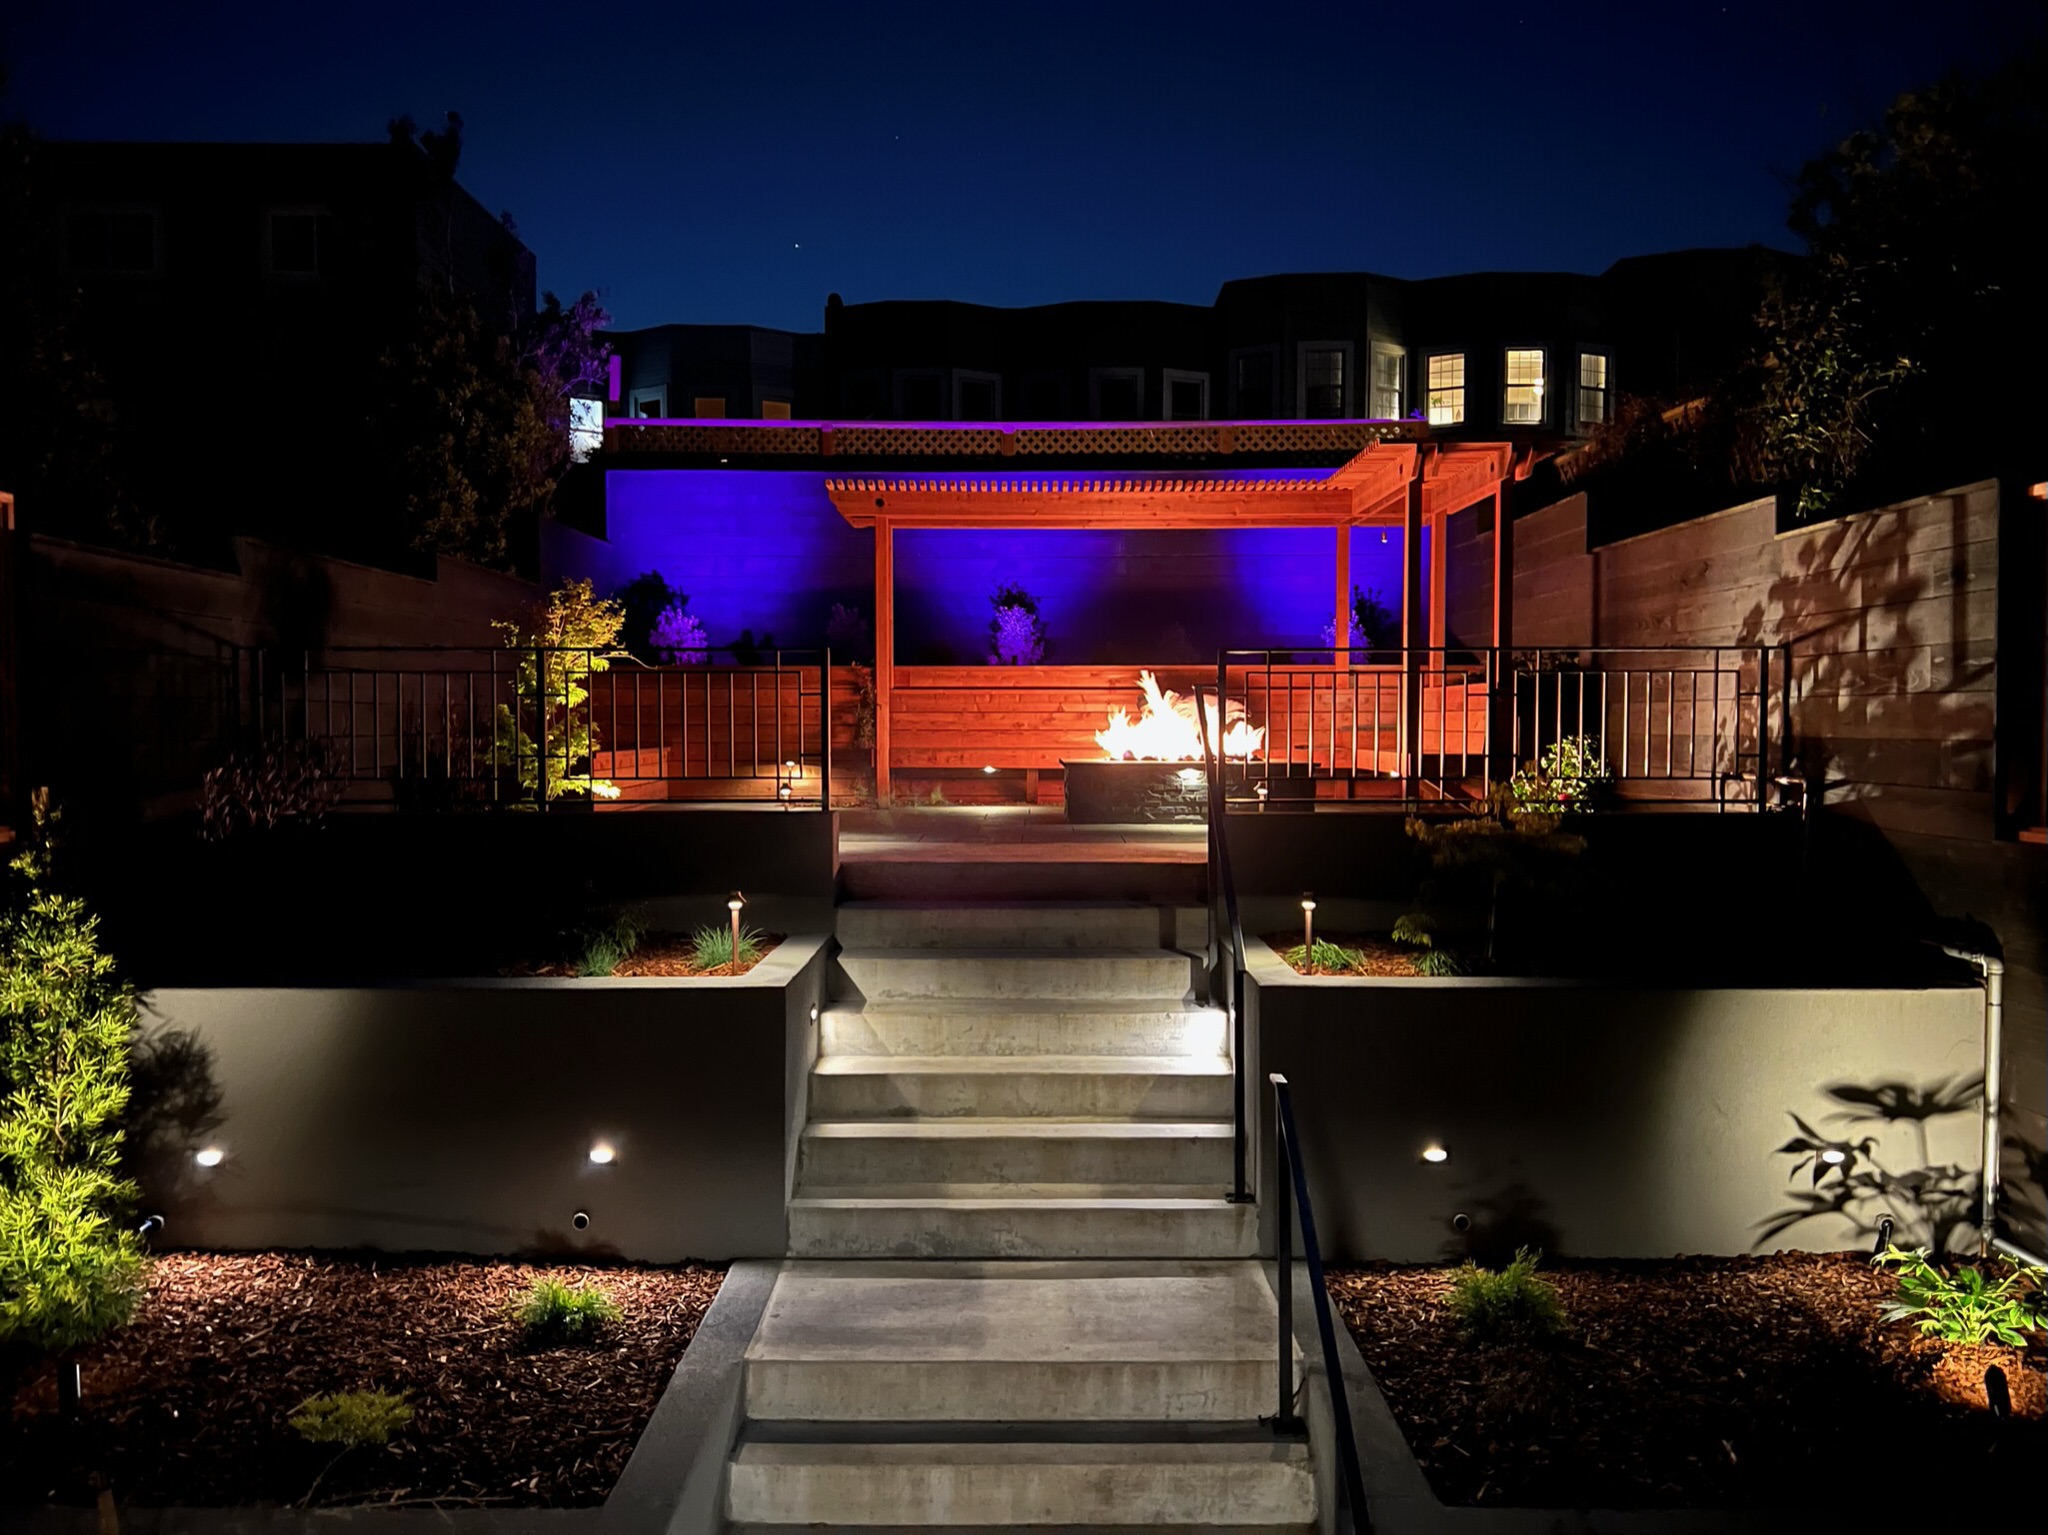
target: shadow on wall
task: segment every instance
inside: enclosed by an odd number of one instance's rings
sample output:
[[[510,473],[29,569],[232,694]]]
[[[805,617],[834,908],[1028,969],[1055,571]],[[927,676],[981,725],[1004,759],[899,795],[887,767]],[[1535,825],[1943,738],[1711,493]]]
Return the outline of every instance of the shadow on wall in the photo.
[[[1927,1128],[1932,1120],[1976,1111],[1983,1099],[1983,1077],[1973,1072],[1918,1085],[1895,1081],[1872,1084],[1836,1083],[1820,1090],[1838,1106],[1821,1117],[1844,1127],[1839,1137],[1816,1128],[1796,1112],[1789,1115],[1799,1132],[1772,1153],[1796,1158],[1787,1176],[1806,1185],[1789,1190],[1785,1206],[1762,1219],[1755,1246],[1762,1247],[1809,1220],[1833,1216],[1847,1221],[1860,1239],[1875,1240],[1882,1218],[1892,1218],[1896,1246],[1947,1252],[1974,1232],[1982,1194],[1982,1176],[1956,1163],[1933,1161]],[[1903,1139],[1908,1153],[1902,1166],[1896,1151]],[[1877,1133],[1856,1133],[1863,1126],[1878,1126]]]
[[[130,1098],[124,1121],[124,1162],[127,1173],[140,1187],[146,1207],[173,1206],[188,1210],[201,1192],[192,1157],[225,1122],[224,1095],[215,1077],[212,1052],[191,1031],[159,1026],[136,1041],[131,1052]]]
[[[1461,1262],[1468,1259],[1488,1267],[1503,1267],[1522,1248],[1550,1254],[1559,1253],[1563,1240],[1557,1227],[1549,1220],[1547,1204],[1527,1183],[1515,1181],[1492,1193],[1462,1201],[1463,1207],[1449,1222],[1449,1233],[1440,1250],[1445,1262]]]

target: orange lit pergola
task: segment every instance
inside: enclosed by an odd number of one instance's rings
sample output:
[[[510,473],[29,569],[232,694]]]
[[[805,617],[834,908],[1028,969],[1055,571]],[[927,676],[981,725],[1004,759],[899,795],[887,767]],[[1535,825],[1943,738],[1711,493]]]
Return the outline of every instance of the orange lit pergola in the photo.
[[[1450,515],[1491,498],[1494,502],[1491,644],[1500,648],[1512,644],[1512,523],[1504,505],[1505,485],[1529,472],[1531,451],[1508,443],[1436,443],[1418,440],[1373,440],[1328,476],[1225,479],[1169,471],[1083,476],[1005,466],[1002,472],[828,474],[825,487],[834,505],[852,526],[873,528],[875,571],[876,790],[886,803],[890,787],[891,699],[895,681],[895,595],[893,535],[898,528],[1058,530],[1095,529],[1329,528],[1334,542],[1334,633],[1349,634],[1351,589],[1349,529],[1376,526],[1403,528],[1402,642],[1410,679],[1419,675],[1424,649],[1445,644],[1446,522]],[[1428,570],[1424,569],[1422,532],[1430,528]],[[1350,651],[1339,649],[1334,665],[1350,666]]]

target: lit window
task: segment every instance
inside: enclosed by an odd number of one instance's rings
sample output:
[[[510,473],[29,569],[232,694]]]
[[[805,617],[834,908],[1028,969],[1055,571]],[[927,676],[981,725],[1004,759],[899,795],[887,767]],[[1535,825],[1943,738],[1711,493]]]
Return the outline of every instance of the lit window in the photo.
[[[1578,419],[1581,425],[1597,425],[1609,420],[1609,358],[1603,353],[1581,352],[1579,356]]]
[[[1303,415],[1312,418],[1334,418],[1342,416],[1344,410],[1345,356],[1341,348],[1314,348],[1306,352],[1303,363]]]
[[[789,402],[766,400],[762,402],[761,413],[763,419],[790,419],[791,407]]]
[[[152,211],[88,210],[70,213],[65,222],[65,259],[67,268],[74,272],[137,274],[154,272],[157,264],[156,240],[157,236],[156,215]]]
[[[602,447],[604,412],[604,401],[592,398],[570,398],[569,403],[570,442],[572,459],[577,462],[583,462]]]
[[[1370,417],[1380,420],[1397,420],[1403,415],[1403,381],[1405,354],[1403,349],[1383,343],[1373,343]]]
[[[321,240],[323,216],[311,211],[271,212],[268,217],[267,271],[282,276],[318,276],[321,270]]]
[[[1508,349],[1505,356],[1502,420],[1508,424],[1538,424],[1543,420],[1544,371],[1545,353],[1540,349]]]
[[[1430,425],[1457,425],[1465,421],[1465,354],[1438,354],[1427,358],[1427,419]]]
[[[725,397],[698,396],[693,398],[693,415],[698,418],[724,418],[726,414],[726,402]]]

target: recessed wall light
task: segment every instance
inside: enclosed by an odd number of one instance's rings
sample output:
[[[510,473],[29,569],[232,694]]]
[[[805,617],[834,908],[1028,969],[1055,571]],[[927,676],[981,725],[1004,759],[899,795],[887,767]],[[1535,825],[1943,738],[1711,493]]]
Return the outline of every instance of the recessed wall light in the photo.
[[[194,1163],[203,1168],[214,1168],[222,1165],[225,1159],[225,1150],[218,1146],[206,1146],[194,1152]]]
[[[613,1146],[607,1142],[600,1141],[592,1145],[587,1154],[589,1162],[594,1165],[604,1166],[613,1164],[616,1159],[616,1152]]]
[[[1821,1161],[1830,1165],[1840,1165],[1846,1161],[1846,1153],[1838,1149],[1830,1148],[1821,1152],[1820,1157]]]
[[[1424,1148],[1421,1153],[1421,1158],[1425,1163],[1434,1164],[1441,1164],[1447,1161],[1450,1155],[1446,1148],[1439,1144],[1432,1143]]]

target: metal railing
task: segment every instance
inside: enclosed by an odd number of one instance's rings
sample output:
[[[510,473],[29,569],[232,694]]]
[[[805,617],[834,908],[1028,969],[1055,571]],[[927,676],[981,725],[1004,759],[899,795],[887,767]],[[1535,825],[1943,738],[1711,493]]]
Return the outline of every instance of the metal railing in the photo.
[[[583,647],[417,648],[336,647],[318,651],[249,650],[236,658],[236,744],[305,746],[351,800],[387,798],[403,805],[550,804],[609,798],[760,802],[820,808],[831,805],[832,745],[830,653],[706,646],[684,665],[648,666],[626,655]]]
[[[1276,1413],[1271,1421],[1276,1433],[1300,1433],[1304,1424],[1295,1407],[1297,1396],[1293,1351],[1293,1233],[1297,1214],[1330,1400],[1336,1460],[1354,1531],[1365,1532],[1371,1527],[1339,1353],[1289,1084],[1285,1076],[1274,1072],[1268,1078],[1274,1093],[1276,1296],[1278,1307],[1278,1376]]]
[[[1245,1000],[1246,948],[1228,848],[1224,812],[1225,785],[1216,747],[1212,741],[1204,687],[1195,687],[1197,722],[1203,746],[1208,798],[1207,833],[1209,927],[1209,994],[1223,1000],[1232,1055],[1233,1131],[1233,1178],[1228,1200],[1235,1203],[1253,1203],[1248,1178]]]
[[[1226,772],[1226,808],[1272,808],[1291,800],[1479,800],[1523,770],[1554,766],[1560,754],[1583,759],[1579,774],[1608,784],[1620,802],[1768,806],[1787,754],[1783,742],[1790,703],[1772,693],[1790,677],[1781,647],[1753,646],[1466,649],[1228,650],[1218,656],[1217,695],[1225,708],[1239,707],[1266,732],[1261,753]]]

